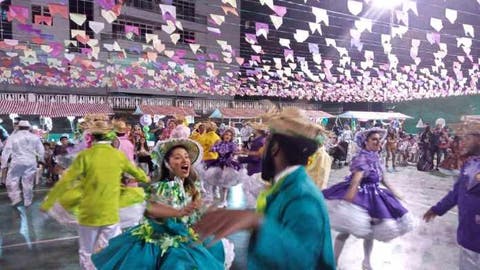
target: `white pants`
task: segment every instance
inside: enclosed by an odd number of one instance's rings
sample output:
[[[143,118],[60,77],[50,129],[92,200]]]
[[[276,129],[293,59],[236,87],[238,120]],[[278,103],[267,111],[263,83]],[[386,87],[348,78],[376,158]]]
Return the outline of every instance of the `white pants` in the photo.
[[[120,227],[117,223],[113,225],[97,227],[85,226],[79,225],[78,231],[79,233],[79,251],[80,265],[82,269],[87,270],[94,270],[95,268],[91,260],[91,255],[95,252],[95,248],[99,239],[101,235],[103,239],[100,239],[100,241],[107,241],[121,233]]]
[[[479,270],[480,268],[480,253],[477,253],[473,251],[461,247],[460,251],[459,266],[459,270]]]
[[[22,192],[23,190],[23,197],[24,205],[27,207],[31,205],[33,198],[33,186],[37,171],[36,165],[11,164],[8,170],[6,181],[6,184],[8,195],[12,203],[12,205],[16,205],[22,201]],[[20,180],[22,185],[22,190],[20,188]]]

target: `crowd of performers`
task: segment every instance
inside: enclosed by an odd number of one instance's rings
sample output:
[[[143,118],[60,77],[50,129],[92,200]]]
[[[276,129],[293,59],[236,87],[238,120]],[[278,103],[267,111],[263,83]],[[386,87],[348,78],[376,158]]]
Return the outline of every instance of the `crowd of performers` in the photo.
[[[385,165],[386,171],[391,173],[398,172],[398,167],[402,167],[411,165],[416,166],[419,171],[439,171],[446,175],[458,175],[459,171],[464,160],[461,154],[461,138],[449,127],[438,123],[433,130],[428,123],[418,134],[408,134],[402,129],[401,125],[396,127],[391,123],[377,125],[386,131],[385,138],[381,146],[381,154]],[[330,135],[328,140],[325,145],[327,152],[333,157],[333,167],[340,167],[351,162],[352,158],[360,149],[355,143],[354,138],[366,129],[358,127],[353,133],[348,125],[344,125],[343,129],[335,129],[337,132]]]
[[[153,131],[158,140],[151,151],[146,143],[146,138],[139,126],[130,127],[125,121],[101,115],[87,115],[79,126],[82,135],[78,144],[69,148],[65,169],[42,203],[41,209],[62,224],[76,227],[79,235],[79,256],[82,269],[229,269],[234,259],[234,246],[226,237],[238,231],[247,230],[251,231],[247,256],[249,269],[335,269],[349,234],[364,240],[363,269],[372,269],[370,257],[375,240],[387,242],[414,230],[416,218],[403,205],[401,195],[389,185],[381,150],[386,147],[386,162],[396,154],[392,144],[397,141],[394,129],[370,128],[353,132],[346,127],[341,140],[350,143],[346,148],[353,149],[348,159],[349,173],[342,182],[326,188],[332,162],[329,154],[331,133],[308,119],[302,110],[290,108],[265,113],[261,123],[250,123],[243,132],[227,126],[219,128],[211,121],[197,123],[193,132],[183,124],[183,119],[173,119]],[[480,123],[471,121],[456,128],[456,135],[463,140],[459,151],[459,175],[452,191],[426,212],[423,218],[427,222],[457,206],[459,210],[458,242],[461,247],[460,270],[480,269]],[[26,208],[32,204],[32,190],[38,163],[45,163],[45,150],[39,137],[31,133],[29,121],[17,122],[16,130],[6,141],[2,152],[1,167],[5,174],[7,191],[13,206]],[[231,210],[227,208],[228,188],[242,183],[247,202],[247,210]],[[340,233],[332,242],[331,229]],[[233,141],[239,132],[242,146]],[[249,132],[255,135],[250,139],[244,139]]]

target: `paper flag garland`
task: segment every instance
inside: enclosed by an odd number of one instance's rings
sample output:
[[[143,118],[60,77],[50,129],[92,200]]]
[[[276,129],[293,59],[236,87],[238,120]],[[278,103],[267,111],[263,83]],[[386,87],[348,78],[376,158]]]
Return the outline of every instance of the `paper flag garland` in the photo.
[[[273,10],[277,16],[281,17],[285,16],[285,15],[287,12],[287,8],[283,6],[277,6],[275,4]]]
[[[102,9],[101,12],[101,16],[110,24],[114,22],[117,18],[117,16],[113,11],[109,10],[109,11]]]
[[[295,40],[300,43],[301,43],[307,40],[309,36],[309,32],[305,30],[301,30],[297,29],[295,34],[294,35]]]
[[[445,16],[451,24],[454,24],[457,18],[457,11],[452,9],[446,8],[445,11]]]
[[[321,25],[318,23],[309,22],[309,27],[312,34],[316,33],[314,32],[317,31],[321,36],[322,34],[322,32]]]
[[[347,7],[350,13],[356,16],[362,11],[363,7],[363,3],[358,1],[352,0],[348,0],[347,5]]]
[[[316,19],[316,23],[318,23],[322,22],[327,26],[329,26],[329,19],[327,14],[327,10],[315,7],[312,7],[312,13],[315,15]]]
[[[228,4],[234,8],[237,8],[237,5],[236,0],[222,0],[222,3],[227,4]]]
[[[86,19],[87,19],[85,14],[74,13],[70,13],[70,19],[78,25],[81,26],[85,23]]]
[[[269,39],[268,38],[269,27],[268,24],[264,23],[257,22],[255,23],[256,29],[256,36],[260,36],[260,35],[264,36],[265,39]]]
[[[271,15],[270,14],[270,18],[275,28],[276,29],[278,30],[283,23],[283,18],[279,16]]]
[[[176,19],[176,7],[172,5],[159,4],[159,6],[161,10],[162,17],[165,17],[167,13],[172,17],[175,19]]]
[[[290,41],[289,39],[279,38],[279,44],[284,47],[290,48]]]
[[[93,32],[97,34],[101,32],[104,29],[105,25],[104,23],[100,22],[93,21],[89,21],[89,23],[88,21],[89,27]]]
[[[220,26],[221,25],[225,22],[225,17],[221,15],[211,14],[210,15],[211,19],[215,22],[215,24]]]
[[[431,18],[430,23],[431,27],[437,31],[438,33],[443,28],[443,24],[441,19],[435,18]]]
[[[472,25],[467,24],[463,24],[463,28],[466,36],[470,36],[470,37],[474,38],[475,34],[474,36],[474,29]]]

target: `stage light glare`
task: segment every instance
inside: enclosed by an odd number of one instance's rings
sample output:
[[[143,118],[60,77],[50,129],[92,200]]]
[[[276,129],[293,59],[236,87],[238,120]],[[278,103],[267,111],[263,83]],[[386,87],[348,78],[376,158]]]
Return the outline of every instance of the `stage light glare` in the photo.
[[[406,0],[371,0],[372,5],[378,8],[385,9],[394,9],[402,5],[405,1]]]

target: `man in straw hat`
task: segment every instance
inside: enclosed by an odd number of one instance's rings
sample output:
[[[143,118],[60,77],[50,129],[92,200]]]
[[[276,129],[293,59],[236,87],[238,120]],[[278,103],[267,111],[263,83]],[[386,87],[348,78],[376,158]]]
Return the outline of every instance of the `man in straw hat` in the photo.
[[[114,146],[126,155],[129,160],[133,163],[135,162],[134,156],[135,150],[135,148],[133,144],[129,138],[128,132],[128,128],[126,122],[122,120],[116,120],[113,122],[114,130],[115,132],[117,137],[115,141],[114,142]]]
[[[128,160],[126,156],[111,145],[112,135],[112,126],[107,120],[93,120],[89,126],[88,131],[92,134],[94,142],[93,146],[79,153],[71,165],[62,176],[58,183],[52,188],[41,206],[41,210],[46,212],[50,209],[66,190],[70,188],[73,182],[80,178],[83,196],[78,208],[79,238],[79,248],[80,264],[83,269],[95,269],[91,261],[91,256],[100,234],[108,240],[121,233],[119,225],[119,201],[121,185],[121,177],[123,173],[129,173],[139,181],[148,182],[148,178],[143,171]]]
[[[257,212],[242,210],[217,210],[207,213],[196,225],[197,232],[204,238],[210,235],[214,235],[216,240],[240,230],[251,229],[252,233],[249,244],[248,255],[248,269],[335,269],[329,220],[323,197],[306,172],[305,166],[310,155],[314,154],[323,140],[325,132],[323,128],[311,122],[307,119],[298,117],[299,113],[297,109],[289,108],[280,113],[272,114],[265,117],[265,122],[269,126],[271,134],[267,139],[266,148],[263,157],[262,178],[271,181],[273,185],[270,189],[260,195],[257,201]]]
[[[449,193],[434,206],[429,209],[424,215],[424,219],[427,223],[432,220],[437,216],[442,216],[456,205],[458,208],[458,215],[459,223],[457,231],[457,241],[461,247],[459,265],[459,270],[467,270],[480,269],[480,171],[480,121],[466,121],[456,128],[457,134],[463,137],[463,146],[462,153],[467,159],[463,165],[458,179]]]
[[[1,165],[2,171],[8,170],[6,177],[6,184],[8,195],[13,205],[16,205],[23,201],[24,206],[27,207],[31,205],[33,198],[33,187],[37,169],[38,162],[43,162],[44,158],[44,148],[40,138],[29,131],[31,127],[29,121],[23,120],[18,122],[18,131],[11,135],[8,139],[2,153],[1,160]],[[20,180],[21,182],[22,189],[20,189]],[[10,163],[7,162],[11,159]]]
[[[174,138],[185,139],[189,138],[191,133],[190,129],[185,125],[186,121],[185,117],[183,116],[177,116],[175,120],[176,126],[173,130],[171,134],[170,138]]]

